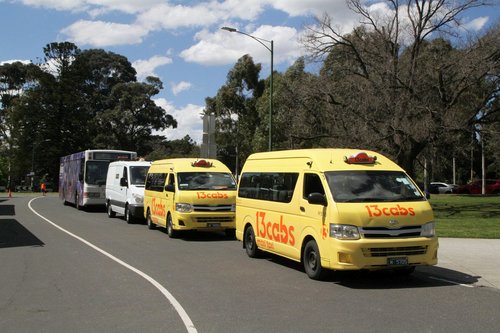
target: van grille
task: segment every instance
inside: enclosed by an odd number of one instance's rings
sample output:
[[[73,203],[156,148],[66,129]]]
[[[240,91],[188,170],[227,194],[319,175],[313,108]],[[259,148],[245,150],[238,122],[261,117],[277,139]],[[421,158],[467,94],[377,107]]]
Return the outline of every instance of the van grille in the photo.
[[[361,233],[364,238],[385,238],[406,237],[404,238],[413,237],[420,237],[421,233],[421,226],[406,226],[394,229],[382,227],[369,227],[359,228]]]
[[[229,223],[233,222],[234,218],[230,216],[219,216],[221,217],[215,216],[208,216],[206,217],[197,217],[196,220],[199,223]]]
[[[388,247],[382,248],[363,248],[362,250],[364,257],[381,257],[400,256],[423,255],[427,254],[427,246],[412,246],[410,247],[394,247],[386,248]]]
[[[233,210],[233,206],[231,205],[193,205],[194,211],[197,212],[214,212],[214,211],[218,212],[231,211]]]

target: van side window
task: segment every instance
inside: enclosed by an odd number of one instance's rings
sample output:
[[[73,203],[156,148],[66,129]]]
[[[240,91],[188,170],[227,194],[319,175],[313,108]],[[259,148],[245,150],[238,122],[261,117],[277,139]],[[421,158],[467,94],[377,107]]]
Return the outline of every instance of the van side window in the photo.
[[[321,182],[319,175],[312,173],[305,173],[304,176],[304,183],[303,196],[306,200],[308,198],[309,194],[314,193],[319,193],[324,195],[325,193],[324,188]]]
[[[240,185],[238,192],[239,197],[278,202],[289,203],[292,199],[295,187],[298,177],[298,173],[284,173],[262,172],[260,173],[245,173],[241,175]]]
[[[164,187],[167,174],[165,173],[149,173],[147,177],[146,182],[145,189],[148,190],[154,191],[163,192]]]

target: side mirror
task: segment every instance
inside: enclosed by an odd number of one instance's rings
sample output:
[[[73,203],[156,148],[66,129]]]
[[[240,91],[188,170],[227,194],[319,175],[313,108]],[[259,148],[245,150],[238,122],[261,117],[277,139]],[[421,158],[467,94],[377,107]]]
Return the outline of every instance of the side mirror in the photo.
[[[175,192],[175,188],[173,184],[167,184],[165,187],[165,191],[170,192]]]
[[[328,204],[326,198],[326,196],[320,193],[314,192],[316,193],[313,193],[309,194],[307,199],[309,204],[321,205],[326,207]]]
[[[121,177],[123,178],[120,178],[120,186],[127,187],[128,187],[128,182],[126,178],[125,177]]]

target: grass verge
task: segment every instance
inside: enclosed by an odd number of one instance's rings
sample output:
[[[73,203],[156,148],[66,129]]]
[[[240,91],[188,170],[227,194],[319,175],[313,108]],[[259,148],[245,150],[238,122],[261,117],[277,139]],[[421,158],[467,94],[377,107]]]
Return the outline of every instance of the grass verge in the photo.
[[[481,238],[500,239],[500,196],[484,196],[462,195],[432,195],[430,201],[434,212],[436,224],[436,230],[439,237],[466,238]]]

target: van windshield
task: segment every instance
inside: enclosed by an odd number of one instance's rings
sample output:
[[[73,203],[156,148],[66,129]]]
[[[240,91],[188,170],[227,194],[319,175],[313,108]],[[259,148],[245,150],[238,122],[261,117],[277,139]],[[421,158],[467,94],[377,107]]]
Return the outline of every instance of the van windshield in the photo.
[[[149,166],[130,166],[130,176],[131,184],[133,185],[140,186],[144,186],[145,184],[146,176],[149,169]]]
[[[178,174],[178,184],[180,190],[236,190],[236,185],[235,181],[233,177],[230,173],[206,172],[182,172]]]
[[[331,171],[325,173],[330,189],[336,202],[386,202],[409,201],[421,201],[425,199],[419,190],[405,173],[396,171]]]

